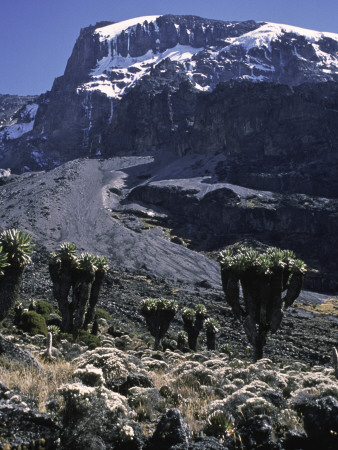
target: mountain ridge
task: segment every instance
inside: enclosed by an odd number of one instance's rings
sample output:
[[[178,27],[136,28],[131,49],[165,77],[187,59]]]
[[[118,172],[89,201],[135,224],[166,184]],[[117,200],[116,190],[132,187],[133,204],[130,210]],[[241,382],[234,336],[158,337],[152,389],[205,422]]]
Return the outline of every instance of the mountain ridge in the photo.
[[[338,167],[338,85],[337,80],[338,40],[319,32],[307,32],[301,36],[297,28],[254,22],[222,22],[188,16],[161,16],[152,22],[135,20],[124,30],[125,25],[101,23],[82,30],[67,64],[64,76],[55,79],[52,89],[18,112],[19,123],[0,129],[0,166],[17,173],[46,170],[59,166],[61,171],[73,166],[68,162],[92,160],[94,172],[99,160],[145,158],[145,162],[125,171],[114,170],[113,175],[116,179],[109,194],[111,213],[120,220],[118,228],[124,236],[136,233],[131,240],[136,242],[140,232],[152,230],[143,243],[173,254],[178,253],[172,246],[188,246],[187,256],[191,250],[216,251],[242,239],[257,240],[267,245],[290,247],[321,273],[309,281],[309,289],[333,292],[337,290],[337,266],[334,250],[337,246],[336,204],[338,195],[337,173]],[[13,177],[3,170],[4,215],[8,220],[7,226],[17,226],[21,222],[34,232],[36,224],[21,217],[23,211],[15,209],[10,196]],[[68,184],[73,200],[82,198],[86,180],[82,177],[81,186]],[[56,240],[76,238],[76,227],[68,234],[59,235],[47,227]],[[107,230],[111,217],[97,214],[103,220],[102,229]],[[43,202],[43,189],[36,188],[35,202]],[[156,270],[156,258],[147,264],[149,273]],[[173,234],[173,242],[165,242],[164,234],[170,230]],[[49,173],[41,175],[41,184],[49,182]],[[26,174],[20,178],[24,186],[31,184]],[[142,244],[134,260],[142,259]],[[88,168],[88,190],[92,182]],[[259,77],[265,74],[269,80],[263,81]],[[255,58],[257,68],[250,68]],[[69,211],[69,204],[59,208]],[[26,212],[30,218],[30,203]],[[148,217],[148,210],[156,216]]]
[[[112,132],[112,120],[126,94],[140,88],[154,95],[168,91],[175,93],[182,83],[197,92],[212,93],[219,83],[237,80],[260,83],[264,81],[281,84],[298,85],[305,82],[318,83],[338,80],[338,34],[317,32],[290,26],[256,21],[228,22],[189,16],[164,15],[138,18],[116,23],[102,22],[82,29],[66,66],[64,75],[55,79],[52,89],[39,97],[37,110],[32,129],[22,128],[21,133],[15,133],[15,143],[8,128],[0,128],[0,165],[11,167],[14,171],[47,169],[73,158],[87,156],[91,157],[105,153],[113,157],[115,150],[110,144]],[[158,143],[150,141],[143,151],[148,152]],[[183,119],[191,122],[189,115]]]

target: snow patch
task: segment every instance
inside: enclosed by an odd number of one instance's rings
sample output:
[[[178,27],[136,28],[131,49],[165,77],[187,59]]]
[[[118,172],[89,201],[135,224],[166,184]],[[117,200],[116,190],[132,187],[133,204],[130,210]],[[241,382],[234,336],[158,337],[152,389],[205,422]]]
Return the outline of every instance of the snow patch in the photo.
[[[30,122],[18,123],[4,128],[0,133],[0,141],[18,139],[23,135],[33,130],[35,119],[36,114],[38,109],[38,104],[33,103],[28,105],[27,105],[20,115],[22,119],[30,119]]]
[[[309,42],[314,43],[325,37],[328,37],[334,40],[338,41],[338,34],[326,32],[321,32],[283,24],[273,23],[266,23],[260,27],[237,38],[232,38],[230,45],[243,46],[247,51],[256,47],[266,47],[270,49],[271,42],[275,40],[279,40],[282,35],[286,33],[291,33],[300,36],[304,36]]]
[[[99,34],[100,43],[107,40],[111,40],[118,36],[121,32],[130,28],[135,27],[139,24],[143,25],[146,20],[148,23],[155,22],[161,15],[153,15],[151,16],[144,16],[127,20],[120,22],[115,23],[95,30],[95,34]]]
[[[151,70],[151,66],[155,66],[164,59],[168,58],[172,61],[180,62],[180,63],[191,60],[194,55],[205,49],[201,48],[195,48],[178,44],[178,45],[161,53],[155,53],[151,50],[139,57],[130,57],[132,56],[123,57],[120,55],[111,56],[111,51],[109,48],[109,55],[99,60],[96,67],[91,73],[92,81],[85,83],[78,88],[78,92],[85,91],[99,91],[111,98],[120,98],[131,85],[133,85]],[[112,71],[117,74],[116,80],[109,79],[109,75]],[[129,71],[132,66],[133,70]]]

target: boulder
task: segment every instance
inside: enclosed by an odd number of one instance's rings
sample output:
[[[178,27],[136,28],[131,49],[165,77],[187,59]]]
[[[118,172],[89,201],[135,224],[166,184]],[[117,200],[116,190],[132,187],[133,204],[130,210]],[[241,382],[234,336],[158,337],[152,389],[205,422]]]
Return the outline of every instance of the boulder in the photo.
[[[157,450],[159,449],[164,450],[168,450],[172,446],[179,444],[188,445],[191,435],[189,427],[184,420],[182,415],[179,409],[174,408],[168,410],[161,418],[152,437],[150,441],[150,450]]]
[[[17,361],[31,366],[39,371],[45,372],[42,366],[31,353],[18,347],[18,346],[14,344],[7,338],[0,334],[0,355],[5,355],[8,359]]]

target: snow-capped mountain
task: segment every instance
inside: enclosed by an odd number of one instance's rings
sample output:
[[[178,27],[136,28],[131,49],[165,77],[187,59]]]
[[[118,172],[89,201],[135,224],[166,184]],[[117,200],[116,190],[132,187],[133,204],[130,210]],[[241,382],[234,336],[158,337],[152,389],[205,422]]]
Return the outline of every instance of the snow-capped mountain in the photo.
[[[167,15],[141,17],[117,23],[100,23],[82,30],[67,64],[64,75],[56,79],[50,92],[40,96],[38,102],[23,108],[19,119],[13,126],[0,129],[0,167],[11,167],[17,171],[50,167],[80,156],[109,156],[128,153],[145,154],[160,152],[182,155],[192,153],[223,153],[230,158],[241,157],[257,160],[265,159],[267,165],[274,157],[290,163],[282,170],[289,171],[301,161],[308,164],[320,147],[323,161],[336,161],[336,124],[338,65],[338,34],[313,31],[286,25],[252,21],[238,22],[227,22],[196,17]]]
[[[95,29],[93,37],[99,40],[102,57],[88,74],[91,80],[79,85],[78,91],[99,91],[112,98],[121,98],[124,93],[150,72],[152,68],[167,58],[181,65],[193,87],[202,91],[211,91],[220,82],[234,79],[256,81],[266,81],[290,84],[298,84],[305,81],[338,81],[338,34],[319,32],[280,24],[247,22],[243,24],[211,21],[202,21],[195,18],[171,18],[163,28],[160,15],[133,19]],[[169,32],[170,39],[165,35]]]

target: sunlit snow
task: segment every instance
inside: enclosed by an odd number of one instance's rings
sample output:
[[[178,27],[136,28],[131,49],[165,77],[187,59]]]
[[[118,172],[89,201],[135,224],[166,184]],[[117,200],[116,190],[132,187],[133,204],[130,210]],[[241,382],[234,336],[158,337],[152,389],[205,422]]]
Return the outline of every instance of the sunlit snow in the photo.
[[[4,128],[0,133],[0,140],[11,140],[16,139],[29,132],[33,130],[35,119],[36,113],[38,109],[38,104],[33,103],[28,105],[27,105],[25,109],[20,114],[22,118],[29,118],[31,122],[18,123]]]
[[[146,20],[149,24],[151,22],[155,22],[160,15],[153,15],[151,16],[144,16],[127,20],[109,25],[101,28],[97,28],[95,31],[96,34],[99,34],[100,40],[102,42],[107,40],[111,40],[119,35],[122,31],[126,30],[131,27],[137,26],[138,23],[143,24]]]
[[[155,33],[159,31],[156,22],[158,15],[152,15],[135,18],[96,29],[95,33],[99,36],[100,41],[108,44],[108,55],[100,60],[90,74],[90,81],[78,86],[78,92],[86,92],[100,91],[112,100],[121,98],[133,85],[150,72],[151,68],[166,58],[183,63],[187,75],[195,88],[204,91],[212,90],[216,84],[209,75],[201,84],[201,80],[204,76],[193,57],[201,51],[208,52],[206,57],[210,62],[219,60],[219,64],[231,65],[233,61],[232,50],[238,46],[242,47],[247,51],[238,68],[237,79],[248,79],[252,81],[271,81],[272,74],[277,71],[271,59],[271,43],[282,38],[285,33],[290,33],[296,36],[303,36],[312,47],[318,59],[315,63],[323,74],[338,73],[338,56],[320,49],[319,42],[322,38],[330,38],[338,42],[338,34],[310,30],[288,25],[272,23],[265,23],[258,28],[241,36],[227,37],[228,46],[222,47],[195,48],[189,45],[178,45],[161,53],[154,52],[150,50],[140,57],[122,56],[116,53],[116,39],[123,30],[130,36],[131,31],[139,24],[146,30],[146,22],[154,24]],[[248,51],[253,48],[261,48],[264,52],[264,57],[255,57]],[[295,43],[292,53],[301,60],[307,59],[298,52]],[[193,30],[185,29],[188,35],[191,43],[193,38]],[[176,31],[180,34],[180,26],[175,24]],[[160,44],[158,37],[155,43]],[[283,66],[283,62],[280,58],[280,65]],[[240,74],[243,66],[244,73]]]
[[[98,63],[95,69],[91,73],[92,79],[93,80],[80,86],[79,90],[93,91],[98,90],[110,97],[120,97],[124,94],[125,90],[150,71],[151,65],[155,66],[161,61],[167,58],[173,61],[182,62],[189,61],[194,55],[203,50],[203,48],[195,48],[178,44],[174,48],[168,49],[162,53],[155,53],[150,49],[145,55],[138,57],[123,57],[120,55],[111,56],[110,49],[108,56],[101,59]],[[115,81],[110,81],[105,73],[112,70],[124,76]],[[138,72],[134,73],[128,72],[131,67],[138,69]]]
[[[277,40],[285,33],[292,33],[296,35],[303,36],[311,43],[315,43],[324,37],[328,37],[334,40],[338,41],[338,34],[326,32],[321,32],[288,25],[273,23],[267,23],[256,29],[240,36],[240,37],[233,39],[231,45],[241,45],[247,50],[256,47],[264,47],[270,48],[270,44],[272,41]]]

